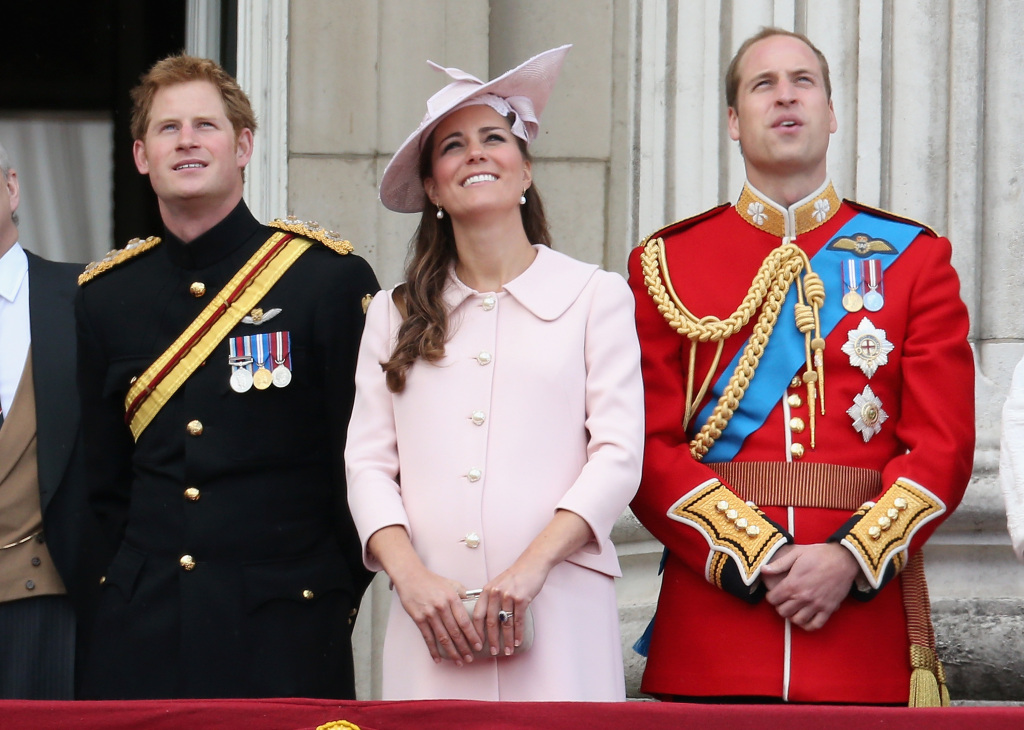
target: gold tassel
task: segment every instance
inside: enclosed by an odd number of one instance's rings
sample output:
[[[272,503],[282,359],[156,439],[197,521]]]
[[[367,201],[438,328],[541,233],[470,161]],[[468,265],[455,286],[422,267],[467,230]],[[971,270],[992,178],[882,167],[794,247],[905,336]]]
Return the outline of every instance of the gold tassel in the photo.
[[[911,644],[910,653],[912,671],[910,680],[909,707],[930,707],[949,706],[949,698],[948,691],[945,686],[943,669],[936,655],[931,649],[919,645]]]

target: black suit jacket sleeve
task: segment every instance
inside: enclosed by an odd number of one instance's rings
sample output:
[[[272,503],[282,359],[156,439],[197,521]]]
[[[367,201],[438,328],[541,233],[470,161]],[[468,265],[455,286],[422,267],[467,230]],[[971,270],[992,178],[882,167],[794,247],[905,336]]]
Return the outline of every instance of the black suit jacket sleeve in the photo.
[[[379,285],[370,267],[364,260],[354,257],[344,269],[344,279],[328,290],[328,301],[318,308],[317,341],[326,343],[327,352],[324,358],[324,380],[331,409],[329,438],[333,454],[333,475],[335,483],[335,507],[338,538],[351,574],[356,606],[374,574],[366,570],[362,562],[360,541],[348,508],[344,458],[345,442],[354,399],[354,380],[358,349],[365,319],[362,300],[365,295],[377,293]]]
[[[112,556],[124,535],[130,498],[132,440],[123,420],[124,410],[109,384],[105,382],[107,369],[103,344],[90,322],[85,300],[87,290],[79,290],[75,305],[77,336],[78,388],[81,407],[89,502],[99,522],[107,551]]]

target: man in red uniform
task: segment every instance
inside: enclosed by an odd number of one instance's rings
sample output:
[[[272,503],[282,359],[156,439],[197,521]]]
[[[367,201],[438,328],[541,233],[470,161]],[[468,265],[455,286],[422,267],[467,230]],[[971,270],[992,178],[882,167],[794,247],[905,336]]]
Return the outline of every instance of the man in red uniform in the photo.
[[[632,510],[668,550],[642,690],[662,698],[728,701],[738,697],[799,702],[935,704],[948,700],[934,646],[920,547],[960,502],[971,472],[974,441],[973,360],[949,241],[917,223],[838,198],[825,168],[829,137],[836,129],[827,62],[806,37],[770,27],[742,44],[727,73],[728,129],[744,156],[747,180],[736,206],[725,205],[658,231],[633,252],[628,265],[642,350],[647,412],[647,439],[643,480]]]

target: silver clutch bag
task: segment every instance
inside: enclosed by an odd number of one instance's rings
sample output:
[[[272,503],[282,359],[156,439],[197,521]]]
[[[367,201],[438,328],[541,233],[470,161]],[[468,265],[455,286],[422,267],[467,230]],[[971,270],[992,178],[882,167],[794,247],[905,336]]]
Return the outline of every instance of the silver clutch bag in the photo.
[[[533,613],[530,606],[526,607],[524,618],[523,633],[520,646],[516,647],[512,656],[522,653],[530,649],[533,643],[535,634]],[[468,614],[472,618],[481,589],[467,591],[467,597],[462,602]],[[481,650],[473,652],[476,658],[501,658],[505,656],[499,649],[499,655],[491,656],[489,642],[486,634],[483,638],[483,646]],[[442,657],[447,657],[439,642],[438,649]]]

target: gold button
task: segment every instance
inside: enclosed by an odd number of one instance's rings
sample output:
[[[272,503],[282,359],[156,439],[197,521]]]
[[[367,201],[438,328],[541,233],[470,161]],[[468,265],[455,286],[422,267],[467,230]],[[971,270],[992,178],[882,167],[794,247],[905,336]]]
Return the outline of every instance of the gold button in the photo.
[[[891,526],[891,521],[888,517],[883,515],[884,516],[879,517],[877,521],[882,530],[888,530]]]
[[[756,525],[751,525],[746,528],[746,534],[750,537],[756,537],[760,532],[760,528]]]
[[[871,538],[875,540],[879,539],[881,535],[881,529],[877,526],[873,526],[869,528],[868,533]]]
[[[794,417],[790,419],[789,425],[791,430],[795,433],[802,433],[805,429],[805,423],[803,419],[799,417]]]
[[[187,571],[193,570],[195,566],[195,560],[191,555],[185,554],[180,557],[179,562],[181,566]]]
[[[738,511],[734,509],[729,509],[724,513],[728,520],[733,520],[737,519],[738,515]]]
[[[482,476],[482,471],[477,468],[473,468],[468,471],[467,477],[470,482],[476,482],[480,480]]]
[[[198,298],[203,296],[206,291],[206,287],[204,283],[196,281],[191,284],[189,290],[192,296]]]
[[[106,576],[101,576],[101,577],[99,580],[99,584],[101,585],[105,584],[106,580]]]
[[[908,506],[908,502],[903,498],[896,498],[894,501],[894,505],[897,509],[901,510],[905,510]]]
[[[801,386],[803,382],[800,376],[796,376],[791,380],[790,387],[793,388],[797,388]]]
[[[787,401],[790,407],[794,408],[798,408],[803,405],[803,401],[800,395],[796,394],[792,394],[788,396]]]
[[[200,496],[200,490],[195,487],[189,487],[184,491],[184,495],[187,500],[195,502],[199,500]]]
[[[805,453],[805,447],[800,443],[794,443],[791,447],[791,453],[794,458],[799,459],[803,457]]]
[[[478,547],[480,543],[480,539],[476,532],[470,532],[465,536],[464,541],[468,548],[474,549]]]
[[[889,519],[894,521],[898,519],[899,515],[899,510],[895,508],[890,508],[886,511],[886,515]]]
[[[735,525],[738,529],[745,530],[748,525],[748,521],[744,518],[740,518],[735,521]]]
[[[476,358],[477,362],[481,365],[487,365],[491,363],[492,359],[491,354],[485,351],[481,351]]]
[[[729,504],[727,500],[721,500],[717,502],[716,507],[717,511],[721,512],[725,512],[729,508]]]
[[[482,425],[485,421],[485,413],[480,410],[476,410],[471,414],[471,418],[472,422],[476,425]]]
[[[350,619],[355,618],[358,612],[358,608],[351,608],[348,615]]]
[[[302,597],[307,600],[312,600],[315,596],[313,591],[305,588],[302,592]]]
[[[203,424],[198,420],[191,420],[187,425],[187,430],[189,435],[196,436],[200,436],[203,432]]]

